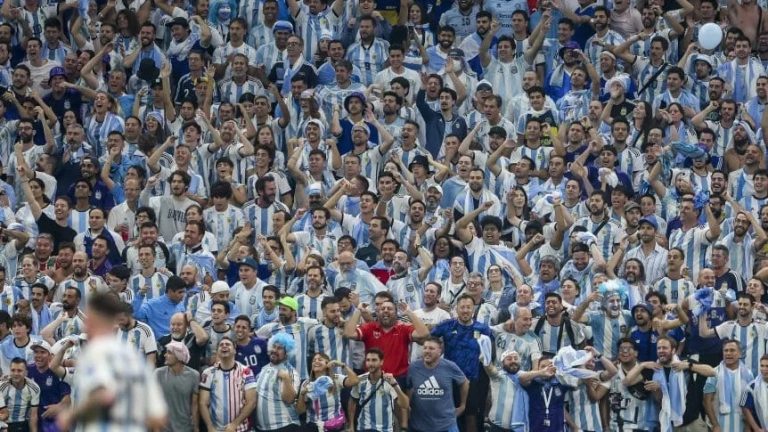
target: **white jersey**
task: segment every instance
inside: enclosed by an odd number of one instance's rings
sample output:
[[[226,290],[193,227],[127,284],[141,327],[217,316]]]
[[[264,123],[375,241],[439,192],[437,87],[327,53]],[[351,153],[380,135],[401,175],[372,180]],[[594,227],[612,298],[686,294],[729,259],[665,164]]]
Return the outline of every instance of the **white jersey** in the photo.
[[[290,373],[294,390],[298,392],[300,383],[299,373],[286,361],[279,365],[267,364],[261,371],[256,382],[257,396],[257,410],[256,414],[258,430],[274,430],[283,428],[290,425],[299,425],[299,419],[293,403],[287,404],[282,400],[281,396],[282,380],[277,377],[280,370],[285,369]]]
[[[230,204],[224,211],[218,211],[213,207],[209,207],[203,211],[203,217],[207,231],[209,231],[215,236],[216,242],[216,251],[220,251],[225,250],[229,243],[232,239],[236,228],[243,225],[244,221],[244,217],[243,213],[239,208],[235,207]]]
[[[157,344],[154,333],[150,326],[136,319],[133,327],[127,330],[123,330],[122,328],[118,328],[116,335],[118,339],[132,346],[139,352],[145,355],[148,355],[157,352]]]
[[[300,379],[308,379],[308,372],[307,355],[309,351],[309,341],[308,335],[311,328],[319,324],[318,321],[308,318],[299,317],[296,322],[292,324],[284,325],[278,322],[274,323],[270,323],[260,328],[256,332],[256,336],[267,339],[276,334],[281,333],[285,333],[291,335],[294,339],[296,343],[296,352],[292,359]]]
[[[167,415],[167,407],[161,390],[154,375],[141,354],[131,346],[113,337],[104,337],[94,340],[90,340],[78,359],[77,370],[72,388],[72,404],[76,410],[93,391],[102,388],[117,396],[113,404],[93,420],[79,423],[75,430],[81,432],[111,431],[142,432],[146,431],[146,421],[150,418],[160,418]]]

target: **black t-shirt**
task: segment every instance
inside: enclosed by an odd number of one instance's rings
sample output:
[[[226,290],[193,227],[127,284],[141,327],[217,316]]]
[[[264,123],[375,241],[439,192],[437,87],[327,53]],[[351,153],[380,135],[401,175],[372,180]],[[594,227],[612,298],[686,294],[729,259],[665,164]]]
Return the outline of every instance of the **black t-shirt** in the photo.
[[[66,242],[73,242],[77,234],[76,231],[69,227],[63,227],[57,223],[46,214],[42,213],[36,222],[40,233],[49,233],[53,238],[54,243],[53,246],[53,254],[58,254],[59,244]]]
[[[613,106],[610,114],[613,119],[622,118],[629,120],[636,105],[626,100],[620,104]]]
[[[186,366],[196,370],[200,370],[205,353],[206,345],[198,345],[194,334],[190,332],[184,337],[183,342],[187,347],[190,353],[190,359]],[[159,368],[165,365],[164,355],[167,349],[166,348],[167,344],[173,340],[170,334],[162,337],[158,340],[158,351],[156,361],[156,367]]]

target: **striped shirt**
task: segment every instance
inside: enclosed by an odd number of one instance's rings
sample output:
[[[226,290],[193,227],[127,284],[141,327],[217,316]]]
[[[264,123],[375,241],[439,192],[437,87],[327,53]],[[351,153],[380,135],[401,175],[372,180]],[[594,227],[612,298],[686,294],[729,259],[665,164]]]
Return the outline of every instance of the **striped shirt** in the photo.
[[[367,404],[363,408],[359,415],[356,426],[358,431],[365,430],[373,430],[381,432],[394,432],[394,415],[395,401],[398,397],[395,389],[381,376],[377,382],[371,382],[368,373],[359,376],[360,380],[358,384],[351,389],[351,397],[361,402],[368,400]]]
[[[219,365],[207,368],[201,375],[200,389],[209,392],[210,396],[209,412],[212,423],[217,430],[222,430],[238,416],[246,403],[246,392],[256,389],[257,382],[250,368],[236,361],[234,368],[227,370],[222,369]],[[236,427],[236,432],[244,432],[254,429],[250,417]]]
[[[225,75],[224,79],[231,79],[231,67],[228,60],[228,56],[235,54],[244,54],[248,59],[248,67],[257,67],[256,56],[256,49],[245,43],[243,43],[238,47],[234,47],[230,41],[225,46],[221,46],[216,49],[213,54],[213,63],[217,65],[226,65]]]
[[[263,208],[255,202],[244,207],[243,212],[245,216],[245,220],[250,223],[253,228],[255,236],[261,235],[266,236],[270,236],[274,234],[273,223],[273,214],[279,211],[283,211],[290,213],[289,209],[283,204],[277,201]]]
[[[29,409],[39,405],[40,395],[40,387],[30,378],[25,377],[21,389],[14,385],[10,379],[4,379],[0,384],[0,408],[7,408],[9,415],[7,422],[10,423],[25,422],[29,421]]]
[[[586,383],[581,382],[574,391],[568,392],[568,398],[573,415],[572,416],[574,422],[580,430],[596,432],[603,432],[600,416],[599,401],[592,401],[589,397]]]
[[[521,430],[527,427],[527,412],[525,412],[526,419],[515,419],[519,421],[522,420],[524,423],[513,423],[513,413],[516,411],[515,406],[527,406],[528,394],[521,386],[517,375],[501,371],[496,370],[494,374],[489,374],[492,396],[492,403],[490,411],[488,415],[489,420],[493,425],[506,430]]]
[[[258,278],[253,287],[247,288],[240,280],[232,286],[230,290],[230,298],[235,304],[241,313],[250,317],[257,313],[263,305],[262,300],[262,295],[263,289],[267,284]]]
[[[308,335],[311,328],[318,324],[318,320],[302,317],[298,317],[295,323],[284,325],[278,322],[268,324],[260,328],[256,331],[256,335],[261,338],[268,339],[272,336],[279,333],[286,333],[293,337],[296,343],[296,352],[291,361],[295,367],[299,378],[303,380],[308,378],[308,368],[307,355],[309,351],[309,346]]]
[[[654,100],[657,96],[666,90],[666,75],[664,72],[656,74],[662,68],[666,69],[669,65],[664,61],[658,66],[654,66],[648,57],[637,56],[633,65],[634,71],[636,72],[639,89],[645,88],[642,94],[638,95],[640,99],[647,102],[653,106]],[[651,80],[655,75],[655,79],[652,83]]]
[[[662,278],[666,269],[667,263],[668,251],[657,243],[654,249],[648,256],[644,253],[641,245],[629,250],[624,257],[624,264],[630,259],[636,259],[643,263],[645,274],[645,283],[650,284]],[[623,269],[621,274],[623,277]]]
[[[378,72],[384,69],[384,65],[388,57],[388,53],[389,43],[376,37],[373,42],[366,47],[362,41],[352,44],[347,51],[347,59],[360,69],[362,74],[361,79],[362,84],[368,86],[374,83],[374,78]]]
[[[248,93],[258,96],[264,94],[264,88],[260,81],[258,81],[251,79],[246,79],[241,85],[230,79],[228,79],[219,84],[220,103],[228,102],[236,105],[240,100],[240,98],[243,94]]]
[[[732,269],[745,280],[751,279],[753,275],[753,269],[755,262],[755,254],[754,245],[755,241],[748,232],[741,240],[737,242],[735,233],[732,232],[727,235],[718,243],[726,246],[729,251],[729,267]]]
[[[723,431],[732,432],[742,432],[746,430],[745,425],[746,423],[743,417],[743,412],[739,407],[739,403],[742,393],[748,389],[748,383],[752,382],[754,378],[751,373],[746,373],[747,377],[741,377],[740,368],[733,370],[726,367],[724,363],[720,363],[715,369],[718,373],[714,376],[707,378],[703,391],[703,395],[714,394],[715,398],[713,403],[717,414],[719,424]],[[718,381],[724,374],[728,375],[728,381],[731,381],[731,395],[720,394],[718,390]],[[731,409],[725,412],[719,408],[724,405],[728,406]],[[727,388],[725,383],[722,388]]]
[[[337,16],[331,7],[326,7],[326,9],[316,14],[311,14],[308,8],[300,7],[298,13],[294,18],[297,28],[296,33],[301,35],[304,42],[304,46],[303,53],[306,60],[312,63],[314,55],[317,51],[319,39],[323,31],[328,31],[333,34],[339,23],[341,17]],[[371,80],[368,84],[372,83]]]
[[[616,222],[610,219],[597,234],[597,239],[596,243],[601,252],[604,257],[610,257],[613,253],[613,245],[620,243],[626,234],[620,225]],[[574,224],[574,226],[584,226],[589,232],[594,233],[603,221],[594,222],[590,217],[585,217],[577,220]]]
[[[705,226],[698,226],[685,231],[681,228],[673,230],[669,238],[669,243],[670,247],[678,247],[685,251],[685,257],[686,265],[690,273],[692,280],[698,280],[698,271],[706,266],[707,251],[710,245],[710,240],[706,237],[709,232],[709,228]]]
[[[278,48],[274,42],[269,43],[259,47],[256,53],[256,61],[257,65],[264,65],[267,71],[271,71],[275,64],[284,60],[284,52]]]
[[[117,338],[135,348],[139,352],[145,355],[148,355],[157,352],[157,344],[154,333],[150,327],[146,324],[135,319],[134,325],[129,329],[118,328],[116,334]]]
[[[309,318],[321,321],[323,318],[323,314],[321,304],[326,295],[322,293],[315,297],[306,294],[301,294],[295,297],[298,304],[297,316]]]
[[[520,370],[525,371],[532,371],[533,361],[541,356],[541,351],[540,342],[532,332],[528,332],[521,337],[516,334],[505,330],[504,323],[491,327],[491,330],[494,337],[494,345],[496,349],[496,356],[495,363],[496,367],[501,367],[502,360],[500,357],[503,352],[510,350],[518,352],[520,359]]]
[[[618,341],[622,338],[628,336],[630,328],[634,325],[634,321],[629,311],[624,310],[615,318],[608,317],[606,312],[602,311],[589,312],[587,316],[588,320],[587,325],[592,328],[593,336],[593,345],[597,351],[602,353],[611,359],[617,358],[618,352]]]
[[[151,369],[140,354],[132,347],[113,337],[103,337],[96,340],[90,340],[78,358],[77,371],[73,376],[72,395],[72,404],[75,409],[79,408],[93,391],[103,387],[113,394],[119,395],[111,405],[102,411],[101,415],[78,424],[75,431],[82,432],[111,431],[138,432],[146,431],[146,421],[150,418],[159,418],[167,415],[167,409],[161,389]]]
[[[299,419],[293,403],[287,404],[282,400],[282,381],[278,376],[279,370],[286,370],[291,374],[294,390],[298,392],[300,383],[299,373],[285,360],[283,363],[276,365],[271,363],[263,367],[256,381],[257,399],[256,425],[258,430],[276,430],[292,425],[299,425]]]
[[[217,251],[225,250],[233,237],[236,228],[243,225],[244,221],[244,216],[242,210],[231,205],[227,205],[227,208],[223,211],[219,211],[214,207],[209,207],[203,211],[203,218],[205,222],[207,230],[211,232],[216,237],[217,247]]]
[[[100,123],[95,116],[91,117],[87,125],[86,132],[86,136],[89,143],[93,148],[96,155],[101,156],[106,152],[108,134],[115,131],[120,132],[124,132],[124,122],[122,118],[111,112],[107,112],[104,118]]]
[[[329,356],[331,360],[339,361],[345,364],[351,364],[350,350],[349,348],[350,340],[343,337],[343,326],[339,326],[329,327],[322,323],[313,327],[309,331],[309,336],[310,349],[312,353],[324,353]]]
[[[695,291],[695,285],[690,280],[683,278],[673,280],[668,276],[664,276],[655,283],[652,290],[664,294],[667,299],[667,302],[671,304],[678,304]]]
[[[0,310],[7,312],[12,316],[15,312],[15,306],[18,301],[24,298],[30,299],[24,295],[17,287],[6,284],[4,284],[2,292],[0,292]]]
[[[334,385],[327,391],[318,397],[313,399],[309,393],[305,394],[307,407],[307,423],[317,423],[322,421],[326,421],[343,414],[341,392],[344,387],[346,376],[341,374],[335,374],[331,377]],[[302,384],[308,386],[313,383],[306,379]]]
[[[168,279],[168,276],[162,273],[155,271],[150,277],[146,277],[140,273],[134,275],[129,279],[127,291],[131,292],[130,298],[134,308],[134,310],[138,311],[144,302],[161,296],[165,293],[165,285]],[[147,287],[146,294],[140,294],[141,289],[146,286]]]
[[[61,324],[54,330],[53,337],[56,341],[58,341],[72,335],[79,335],[85,331],[84,323],[85,319],[85,314],[82,310],[78,309],[76,314],[71,317],[67,316]],[[50,307],[52,317],[54,321],[62,314],[66,314],[61,303],[53,303]]]
[[[753,321],[746,326],[742,326],[735,320],[730,320],[720,324],[714,329],[715,333],[719,339],[724,340],[728,339],[738,341],[741,347],[741,361],[751,370],[753,374],[758,375],[760,371],[759,365],[760,359],[766,352],[766,347],[765,340],[768,339],[768,326],[765,322]]]

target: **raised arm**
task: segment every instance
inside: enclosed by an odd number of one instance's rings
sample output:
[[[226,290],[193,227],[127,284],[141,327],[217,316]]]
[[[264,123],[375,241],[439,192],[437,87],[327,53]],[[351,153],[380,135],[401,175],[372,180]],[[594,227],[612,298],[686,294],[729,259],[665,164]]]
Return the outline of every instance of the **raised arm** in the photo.
[[[491,28],[485,35],[480,46],[479,51],[479,58],[484,69],[492,62],[492,57],[490,53],[489,53],[492,42],[500,28],[499,22],[494,19],[491,24]]]
[[[474,210],[468,212],[461,218],[457,221],[455,226],[456,230],[456,235],[461,242],[467,245],[473,238],[473,237],[468,227],[471,222],[475,221],[480,214],[493,206],[493,202],[487,201]]]

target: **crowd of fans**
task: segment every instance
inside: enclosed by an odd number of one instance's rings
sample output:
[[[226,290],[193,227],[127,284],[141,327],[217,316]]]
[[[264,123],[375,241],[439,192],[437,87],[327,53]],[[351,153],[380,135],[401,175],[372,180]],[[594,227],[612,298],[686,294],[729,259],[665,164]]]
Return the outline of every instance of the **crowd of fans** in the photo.
[[[768,83],[768,3],[764,0],[190,0],[5,0],[0,10],[0,302],[0,427],[11,431],[157,431],[538,432],[667,431],[760,432],[768,430],[768,166],[766,162]],[[711,50],[698,37],[706,24],[722,28],[720,43]]]

